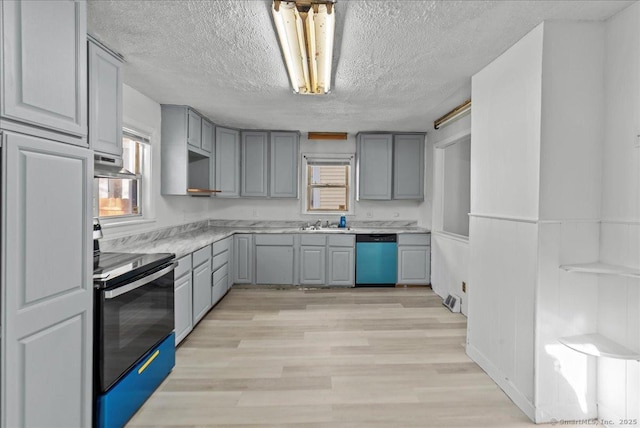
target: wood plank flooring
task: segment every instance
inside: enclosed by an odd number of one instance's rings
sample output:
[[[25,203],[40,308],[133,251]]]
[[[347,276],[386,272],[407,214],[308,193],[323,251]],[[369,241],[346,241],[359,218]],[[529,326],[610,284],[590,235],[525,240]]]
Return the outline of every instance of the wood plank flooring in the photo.
[[[428,288],[373,288],[313,290],[234,288],[206,317],[177,350],[176,367],[167,379],[131,420],[127,427],[268,427],[524,427],[533,425],[484,372],[465,355],[466,318],[459,314],[453,314],[441,305],[441,299]]]

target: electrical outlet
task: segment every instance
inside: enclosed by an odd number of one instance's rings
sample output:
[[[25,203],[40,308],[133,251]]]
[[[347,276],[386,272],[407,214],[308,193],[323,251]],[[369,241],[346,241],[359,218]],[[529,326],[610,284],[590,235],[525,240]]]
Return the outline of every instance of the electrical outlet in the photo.
[[[366,217],[368,218],[372,218],[373,216],[372,212],[366,212]]]
[[[464,281],[462,281],[462,292],[465,293],[466,293],[466,282]]]

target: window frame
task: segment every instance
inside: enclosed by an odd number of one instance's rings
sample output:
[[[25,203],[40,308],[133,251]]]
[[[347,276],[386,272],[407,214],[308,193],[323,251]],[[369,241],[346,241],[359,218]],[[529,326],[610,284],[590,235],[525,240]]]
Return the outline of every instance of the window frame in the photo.
[[[350,153],[338,154],[310,154],[302,154],[303,166],[303,188],[305,193],[303,198],[301,198],[301,214],[308,215],[314,216],[335,214],[336,215],[352,215],[354,206],[354,154]],[[346,178],[347,182],[346,186],[314,185],[310,183],[310,168],[315,163],[324,163],[331,164],[332,162],[341,163],[348,167],[346,174]],[[341,188],[346,187],[346,210],[310,209],[311,197],[311,189],[316,188],[337,188]]]
[[[151,208],[147,195],[150,191],[151,171],[151,149],[152,151],[151,138],[145,132],[141,132],[127,127],[122,127],[122,139],[128,138],[135,141],[143,146],[145,150],[140,150],[137,154],[139,163],[140,173],[136,174],[137,190],[137,197],[139,212],[137,213],[109,216],[100,216],[99,179],[94,177],[95,210],[94,215],[99,218],[101,224],[109,226],[124,225],[142,222],[149,221]]]

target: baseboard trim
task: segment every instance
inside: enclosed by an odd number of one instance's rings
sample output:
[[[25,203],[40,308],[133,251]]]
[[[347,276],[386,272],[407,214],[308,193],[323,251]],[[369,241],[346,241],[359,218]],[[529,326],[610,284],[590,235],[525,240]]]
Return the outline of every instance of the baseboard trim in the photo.
[[[466,349],[467,355],[481,367],[507,395],[521,411],[534,422],[538,422],[535,420],[536,414],[534,405],[504,376],[502,372],[495,367],[484,355],[471,344],[467,344]]]

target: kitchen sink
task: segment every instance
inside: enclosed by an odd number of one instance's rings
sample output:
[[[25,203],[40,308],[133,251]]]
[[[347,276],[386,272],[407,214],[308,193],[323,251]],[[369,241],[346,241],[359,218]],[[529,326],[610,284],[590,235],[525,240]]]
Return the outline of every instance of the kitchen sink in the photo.
[[[346,233],[354,230],[349,227],[342,228],[330,227],[318,227],[311,225],[313,226],[303,226],[299,229],[304,232],[325,233]]]

